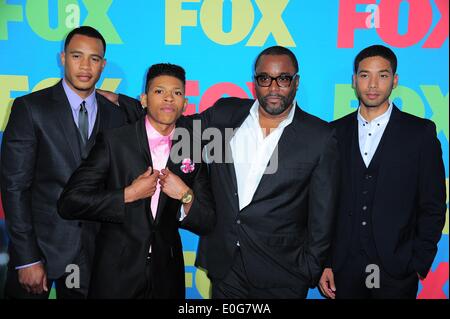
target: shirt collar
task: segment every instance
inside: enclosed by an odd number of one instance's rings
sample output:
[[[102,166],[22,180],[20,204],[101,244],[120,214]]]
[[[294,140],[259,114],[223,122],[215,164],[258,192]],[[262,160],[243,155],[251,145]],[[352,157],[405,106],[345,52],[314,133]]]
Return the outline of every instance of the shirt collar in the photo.
[[[293,100],[291,109],[287,117],[279,124],[278,128],[284,128],[290,124],[292,123],[294,116],[296,107],[297,107],[296,101],[295,99]],[[260,105],[258,100],[256,99],[252,106],[250,110],[250,116],[252,117],[253,121],[257,123],[259,127],[259,109]]]
[[[387,110],[382,114],[371,121],[370,124],[385,124],[389,121],[391,113],[392,113],[393,105],[392,101],[389,101],[389,106]],[[357,117],[359,123],[362,124],[369,124],[369,123],[361,114],[361,109],[359,106],[358,110]]]
[[[87,98],[83,99],[72,90],[64,79],[63,78],[62,84],[66,95],[69,101],[69,103],[71,107],[74,111],[79,111],[82,101],[85,101],[86,103],[85,105],[88,111],[92,111],[95,106],[96,101],[95,94],[95,89]]]

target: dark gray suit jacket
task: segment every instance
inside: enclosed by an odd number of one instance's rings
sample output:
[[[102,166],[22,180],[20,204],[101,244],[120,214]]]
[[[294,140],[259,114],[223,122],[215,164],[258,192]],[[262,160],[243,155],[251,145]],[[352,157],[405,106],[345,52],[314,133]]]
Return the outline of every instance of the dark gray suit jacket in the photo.
[[[59,278],[65,271],[66,266],[72,262],[80,251],[83,225],[76,221],[63,220],[57,213],[57,200],[70,176],[83,160],[79,141],[79,133],[73,119],[71,108],[61,82],[53,86],[15,99],[7,127],[4,132],[1,150],[1,190],[7,228],[10,238],[9,246],[10,260],[9,266],[13,268],[41,260],[45,262],[49,279]],[[96,132],[109,128],[121,126],[126,123],[125,113],[119,108],[97,94],[98,111],[95,127],[88,144],[88,149],[94,144]],[[86,240],[86,244],[94,245],[92,240]],[[84,247],[90,250],[94,247]]]

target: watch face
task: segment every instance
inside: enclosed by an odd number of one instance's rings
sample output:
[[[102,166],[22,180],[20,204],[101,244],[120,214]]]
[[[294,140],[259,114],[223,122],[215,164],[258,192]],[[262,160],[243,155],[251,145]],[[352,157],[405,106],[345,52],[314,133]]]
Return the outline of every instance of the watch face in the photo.
[[[192,195],[190,194],[186,194],[182,199],[182,203],[187,203],[191,202],[192,198]]]

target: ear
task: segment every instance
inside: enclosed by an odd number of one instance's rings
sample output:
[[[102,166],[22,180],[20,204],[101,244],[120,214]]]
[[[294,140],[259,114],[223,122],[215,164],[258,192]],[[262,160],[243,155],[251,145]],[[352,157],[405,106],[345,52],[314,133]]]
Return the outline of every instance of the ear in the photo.
[[[297,91],[298,89],[298,88],[300,81],[300,76],[298,75],[295,79],[295,87]]]
[[[107,60],[105,59],[103,59],[102,69],[104,69],[105,65],[106,67]]]
[[[186,110],[188,105],[188,98],[185,98],[184,104],[183,107],[182,112],[183,114]]]
[[[65,51],[61,52],[60,56],[60,60],[62,65],[65,66],[65,52],[63,52]]]
[[[393,88],[396,88],[398,84],[398,80],[399,80],[398,74],[396,74],[394,75]]]
[[[145,107],[147,107],[147,94],[143,93],[142,93],[140,97],[141,105]]]
[[[352,88],[355,89],[356,87],[356,76],[357,75],[353,74],[352,79]]]

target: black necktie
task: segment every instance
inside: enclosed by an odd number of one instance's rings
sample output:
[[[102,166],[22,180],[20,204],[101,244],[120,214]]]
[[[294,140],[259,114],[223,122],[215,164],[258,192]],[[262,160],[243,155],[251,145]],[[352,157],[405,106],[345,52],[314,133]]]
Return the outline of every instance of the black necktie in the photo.
[[[80,104],[80,108],[78,122],[78,126],[80,133],[82,141],[83,146],[86,145],[88,138],[89,123],[87,110],[85,106],[86,102],[84,101]]]

